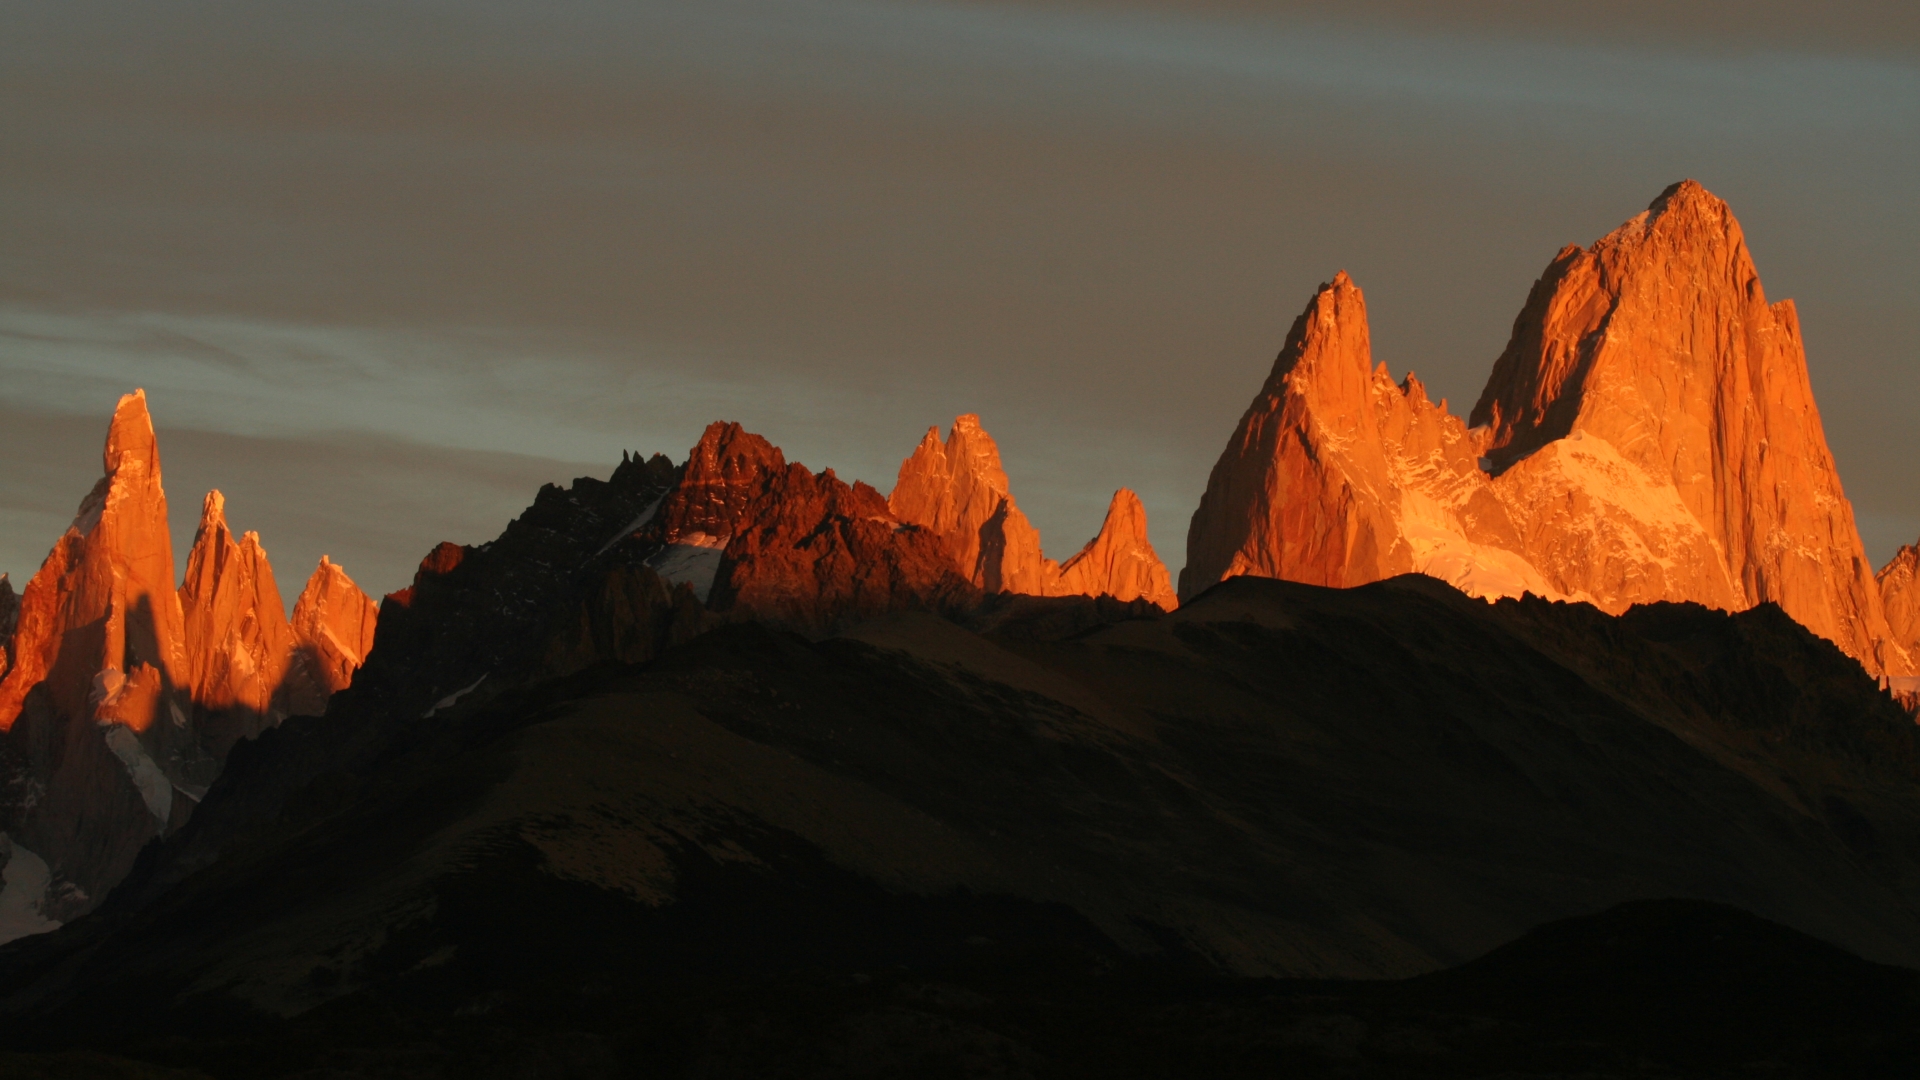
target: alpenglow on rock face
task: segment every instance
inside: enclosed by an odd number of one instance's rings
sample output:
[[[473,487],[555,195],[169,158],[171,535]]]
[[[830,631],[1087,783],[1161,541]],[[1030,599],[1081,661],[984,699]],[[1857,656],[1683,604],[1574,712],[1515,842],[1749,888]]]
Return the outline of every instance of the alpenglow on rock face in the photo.
[[[902,462],[888,505],[896,516],[948,539],[959,570],[984,591],[1044,595],[1057,570],[1042,554],[1039,534],[1013,500],[995,440],[981,427],[977,414],[957,416],[943,445],[937,427],[931,427],[913,453]]]
[[[934,533],[899,521],[877,491],[864,483],[845,484],[829,468],[816,475],[799,463],[790,463],[776,446],[735,424],[714,422],[692,449],[679,483],[648,518],[647,537],[664,545],[649,563],[667,583],[689,585],[711,610],[754,617],[810,633],[827,633],[857,620],[903,608],[954,609],[976,599],[978,593],[953,569],[946,542]]]
[[[324,555],[296,601],[291,619],[292,649],[287,669],[287,707],[290,713],[316,715],[323,713],[328,697],[350,685],[355,671],[363,664],[373,645],[379,606],[353,582],[344,569]]]
[[[1913,654],[1920,649],[1920,545],[1904,545],[1877,574],[1876,580],[1892,639]]]
[[[232,744],[286,718],[290,710],[289,666],[304,644],[289,627],[265,552],[254,533],[235,539],[227,527],[221,493],[207,495],[183,585],[177,588],[159,454],[143,392],[121,398],[107,436],[103,475],[20,598],[0,687],[0,830],[48,864],[50,880],[37,908],[49,919],[63,921],[91,909],[126,872],[146,840],[180,826],[214,779]]]
[[[226,523],[221,492],[207,494],[179,596],[185,619],[188,666],[185,689],[194,709],[197,728],[212,740],[214,757],[222,757],[236,740],[253,735],[287,716],[285,682],[292,644],[283,602],[258,534],[249,531],[236,541]]]
[[[1792,302],[1768,305],[1738,224],[1725,204],[1690,180],[1667,190],[1645,211],[1588,249],[1564,248],[1535,285],[1467,425],[1428,399],[1412,374],[1396,385],[1371,358],[1364,297],[1344,273],[1322,288],[1292,329],[1270,376],[1216,466],[1190,528],[1181,595],[1189,597],[1227,576],[1252,574],[1334,586],[1357,585],[1409,571],[1429,573],[1478,596],[1538,595],[1587,601],[1616,614],[1637,603],[1680,599],[1736,611],[1770,601],[1880,674],[1907,674],[1913,662],[1891,633],[1813,401]]]
[[[983,591],[1047,596],[1107,594],[1121,600],[1144,598],[1169,611],[1177,605],[1170,577],[1148,540],[1144,507],[1132,490],[1116,492],[1100,533],[1064,565],[1044,557],[1039,534],[1015,504],[996,444],[973,413],[957,416],[943,445],[937,427],[930,428],[912,454],[902,462],[888,505],[895,516],[947,539],[959,571]]]

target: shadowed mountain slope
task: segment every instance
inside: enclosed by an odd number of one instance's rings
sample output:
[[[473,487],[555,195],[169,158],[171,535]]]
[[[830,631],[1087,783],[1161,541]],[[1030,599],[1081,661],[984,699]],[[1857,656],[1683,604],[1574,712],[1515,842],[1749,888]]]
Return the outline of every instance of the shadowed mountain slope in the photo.
[[[1421,1004],[1291,1005],[1262,1021],[1241,1000],[1269,978],[1404,979],[1463,963],[1548,922],[1635,900],[1676,897],[1738,906],[1881,963],[1920,965],[1920,730],[1856,662],[1767,603],[1735,615],[1676,603],[1606,612],[1533,598],[1486,603],[1419,574],[1344,590],[1245,576],[1218,584],[1169,615],[1145,600],[981,595],[956,574],[944,539],[893,519],[876,492],[798,467],[737,425],[714,425],[682,469],[662,458],[625,460],[609,479],[549,487],[492,543],[434,548],[410,587],[384,599],[366,662],[320,717],[295,717],[240,744],[191,819],[142,851],[128,879],[88,918],[0,949],[0,1040],[20,1049],[123,1048],[233,1075],[293,1075],[323,1047],[377,1045],[378,1076],[425,1039],[440,1048],[428,1076],[513,1071],[514,1054],[591,1056],[677,1075],[758,1075],[789,1050],[794,1075],[830,1075],[852,1055],[882,1053],[875,1075],[925,1075],[914,1061],[972,1075],[1146,1075],[1220,1032],[1244,1029],[1255,1050],[1213,1050],[1221,1069],[1381,1059],[1484,1029],[1463,1013],[1439,1034],[1401,1016],[1447,999],[1510,1016],[1526,1002],[1447,989]],[[1017,1024],[959,1019],[993,985],[1028,997]],[[914,1001],[871,1018],[856,991],[876,974]],[[1854,1050],[1897,1045],[1907,1012],[1867,1018]],[[491,1064],[462,1016],[508,1040]],[[1851,988],[1908,977],[1840,966]],[[1473,1043],[1525,1061],[1529,1037]],[[1567,1016],[1529,1014],[1540,1031],[1576,1031]],[[1415,1035],[1374,1032],[1382,1008]],[[950,975],[977,989],[925,989]]]
[[[0,578],[0,837],[0,868],[18,854],[35,865],[33,895],[12,883],[0,906],[30,908],[44,918],[33,927],[85,914],[119,883],[149,839],[176,830],[193,813],[232,746],[300,709],[319,713],[332,690],[345,686],[361,656],[334,665],[326,679],[293,680],[288,672],[325,647],[301,626],[290,628],[265,550],[257,534],[231,535],[219,491],[207,494],[183,584],[177,589],[160,455],[143,390],[121,397],[107,433],[100,478],[18,600]],[[369,603],[342,573],[333,587],[340,607]],[[25,925],[0,918],[0,940],[7,940]]]
[[[359,993],[400,994],[450,1011],[537,977],[571,979],[614,968],[643,983],[954,960],[971,940],[1073,942],[1102,956],[1168,958],[1241,976],[1402,977],[1468,959],[1542,922],[1638,897],[1686,896],[1737,904],[1883,961],[1920,963],[1918,732],[1852,661],[1769,606],[1733,616],[1684,605],[1638,609],[1624,618],[1535,600],[1488,605],[1421,577],[1344,591],[1235,578],[1166,617],[1144,604],[1020,598],[979,613],[971,630],[931,615],[899,613],[817,643],[746,621],[707,631],[640,664],[601,664],[560,680],[529,681],[369,728],[364,682],[338,697],[327,720],[296,719],[242,747],[200,814],[144,864],[98,916],[0,955],[4,1009],[55,1023],[138,1001],[288,1015]]]

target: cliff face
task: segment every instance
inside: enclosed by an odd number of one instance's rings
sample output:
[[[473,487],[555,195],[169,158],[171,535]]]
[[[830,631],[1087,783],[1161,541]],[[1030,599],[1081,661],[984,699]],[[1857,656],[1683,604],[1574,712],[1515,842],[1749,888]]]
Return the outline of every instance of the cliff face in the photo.
[[[1565,248],[1537,282],[1467,426],[1430,402],[1411,374],[1397,386],[1372,362],[1363,296],[1343,273],[1312,300],[1215,469],[1190,529],[1183,597],[1238,573],[1349,587],[1413,569],[1481,596],[1539,595],[1588,601],[1616,614],[1637,603],[1689,600],[1732,611],[1771,601],[1878,673],[1906,674],[1911,662],[1888,628],[1811,396],[1792,304],[1767,304],[1737,224],[1724,204],[1690,181],[1668,190],[1649,209],[1588,249]]]
[[[143,393],[123,397],[115,412],[104,455],[104,475],[83,502],[75,520],[24,591],[14,645],[14,662],[0,688],[0,730],[10,729],[20,716],[28,692],[52,678],[49,691],[62,711],[116,723],[141,732],[182,703],[179,692],[186,670],[183,619],[173,585],[173,560],[157,450]]]
[[[354,672],[363,664],[373,645],[379,606],[352,582],[344,569],[323,555],[295,604],[289,630],[291,636],[286,707],[293,714],[317,715],[323,712],[329,696],[350,686]]]
[[[176,589],[160,458],[143,392],[120,399],[106,441],[103,476],[81,505],[76,518],[21,595],[0,684],[0,830],[48,863],[51,881],[38,909],[59,921],[89,910],[122,877],[147,839],[179,826],[212,782],[232,743],[284,718],[292,640],[265,551],[251,532],[236,541],[227,526],[221,494],[208,494],[183,585]]]
[[[286,677],[292,642],[283,602],[257,533],[249,532],[236,542],[224,518],[224,497],[216,490],[207,495],[179,597],[185,618],[188,665],[186,688],[195,708],[197,724],[219,758],[240,738],[249,737],[287,716]]]
[[[952,549],[955,566],[978,588],[988,593],[1002,592],[1041,596],[1110,595],[1123,601],[1144,597],[1170,611],[1177,604],[1166,569],[1147,540],[1145,510],[1134,493],[1122,488],[1115,496],[1099,535],[1064,566],[1044,557],[1039,534],[1015,504],[996,444],[973,413],[957,416],[943,445],[934,426],[902,464],[887,505],[895,516],[944,538]]]
[[[1874,667],[1905,672],[1905,650],[1890,650],[1876,587],[1814,403],[1796,312],[1790,300],[1769,305],[1737,221],[1726,204],[1690,180],[1668,189],[1647,210],[1587,250],[1564,250],[1537,283],[1471,417],[1490,431],[1487,455],[1497,473],[1558,440],[1599,440],[1651,487],[1672,495],[1704,537],[1664,588],[1665,598],[1686,598],[1737,609],[1772,600],[1809,628]]]
[[[1015,504],[995,441],[981,428],[978,415],[968,414],[956,417],[944,446],[939,440],[937,427],[930,428],[916,450],[903,462],[888,503],[893,515],[947,538],[953,549],[955,562],[974,585],[987,592],[1013,592],[1044,596],[1058,569],[1043,556],[1039,534]]]
[[[1920,589],[1916,580],[1920,575],[1920,545],[1907,545],[1902,547],[1875,576],[1892,640],[1913,654],[1920,651]]]
[[[1099,533],[1081,551],[1060,566],[1057,580],[1050,585],[1049,595],[1109,595],[1122,600],[1143,598],[1169,612],[1178,605],[1168,572],[1156,554],[1148,538],[1146,512],[1137,495],[1129,489],[1120,489],[1113,497]]]
[[[1479,595],[1564,595],[1520,554],[1524,536],[1508,505],[1478,466],[1482,443],[1444,404],[1430,402],[1423,385],[1411,373],[1398,385],[1372,360],[1364,295],[1344,272],[1320,290],[1293,326],[1264,388],[1248,409],[1213,472],[1190,527],[1187,565],[1181,576],[1182,595],[1189,598],[1218,580],[1239,575],[1273,577],[1335,587],[1350,587],[1412,571],[1426,572]]]
[[[183,614],[178,601],[159,458],[143,394],[121,398],[106,441],[103,476],[83,502],[75,520],[23,592],[10,669],[0,684],[0,731],[5,731],[6,787],[0,803],[4,831],[48,862],[55,880],[42,911],[61,920],[90,907],[126,870],[139,846],[184,812],[210,771],[188,728],[191,707]]]

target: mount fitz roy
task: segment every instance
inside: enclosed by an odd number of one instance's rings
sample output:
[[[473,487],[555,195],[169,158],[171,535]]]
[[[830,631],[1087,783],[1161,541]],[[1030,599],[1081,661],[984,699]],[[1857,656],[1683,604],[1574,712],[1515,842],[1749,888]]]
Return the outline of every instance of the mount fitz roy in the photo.
[[[1793,302],[1768,303],[1738,224],[1725,202],[1685,180],[1589,249],[1565,247],[1536,283],[1468,421],[1455,418],[1410,373],[1397,385],[1371,355],[1364,296],[1344,272],[1319,290],[1291,330],[1269,377],[1216,465],[1190,527],[1182,597],[1243,573],[1344,588],[1420,571],[1480,597],[1534,595],[1588,602],[1612,614],[1653,601],[1689,601],[1732,612],[1771,602],[1882,677],[1915,676],[1912,600],[1882,599],[1907,588],[1911,572],[1872,574],[1813,400]],[[1902,613],[1900,632],[1887,622],[1890,603]]]
[[[297,602],[292,626],[257,534],[233,538],[224,518],[224,496],[208,493],[182,585],[177,588],[159,454],[143,392],[121,398],[106,438],[103,477],[85,498],[73,523],[16,600],[8,586],[0,591],[0,735],[0,824],[14,856],[42,860],[48,871],[39,913],[58,922],[86,913],[123,877],[148,840],[180,828],[214,780],[233,745],[297,713],[322,713],[329,695],[348,684],[372,644],[375,608],[338,567],[323,559]]]

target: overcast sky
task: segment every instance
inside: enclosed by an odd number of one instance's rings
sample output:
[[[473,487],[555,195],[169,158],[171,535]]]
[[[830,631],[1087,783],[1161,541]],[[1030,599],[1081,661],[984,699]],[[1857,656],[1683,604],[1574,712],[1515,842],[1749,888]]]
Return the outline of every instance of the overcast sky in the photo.
[[[737,418],[807,464],[890,488],[898,464],[928,426],[973,410],[1000,442],[1017,497],[1060,558],[1091,537],[1114,487],[1142,493],[1161,555],[1175,571],[1206,474],[1315,285],[1346,268],[1368,294],[1377,358],[1470,407],[1534,279],[1562,244],[1593,242],[1684,176],[1728,199],[1743,223],[1770,297],[1797,299],[1825,424],[1876,563],[1920,535],[1920,432],[1920,8],[1913,4],[1655,3],[983,3],[852,0],[231,2],[0,2],[0,568],[24,585],[97,475],[104,426],[119,393],[144,385],[158,424],[180,562],[206,488],[224,489],[233,526],[260,530],[289,599],[324,550],[374,593],[399,587],[434,541],[491,539],[545,481],[608,473],[624,448],[682,457],[708,420]]]

